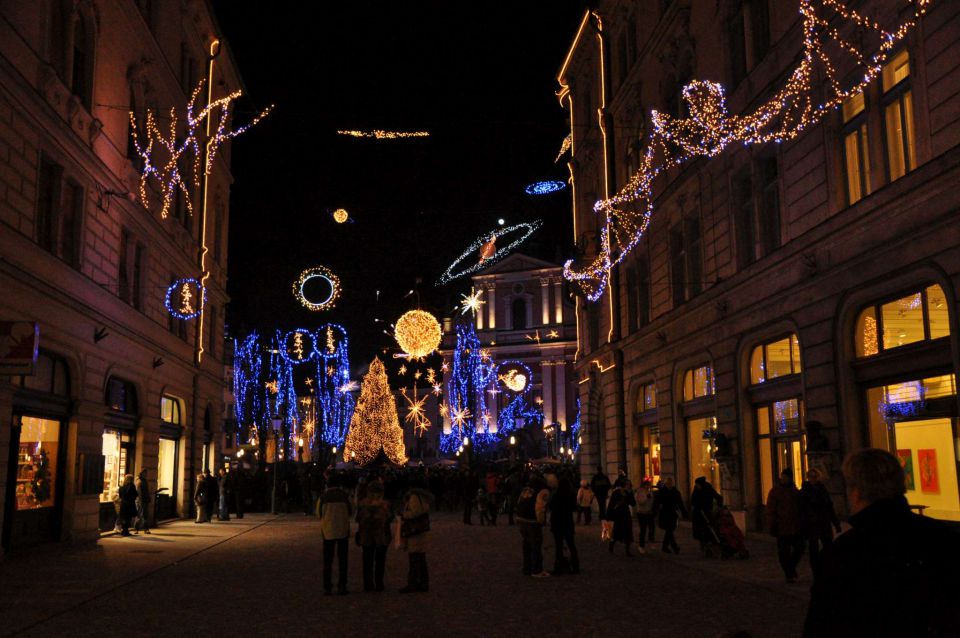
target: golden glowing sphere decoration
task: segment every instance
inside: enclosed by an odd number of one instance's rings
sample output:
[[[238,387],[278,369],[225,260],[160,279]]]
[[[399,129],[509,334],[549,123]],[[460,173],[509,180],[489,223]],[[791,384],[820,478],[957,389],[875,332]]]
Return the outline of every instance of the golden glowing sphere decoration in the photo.
[[[342,224],[348,221],[349,217],[349,213],[343,208],[338,208],[333,213],[333,218],[337,223]]]
[[[411,310],[400,317],[395,326],[394,336],[402,351],[409,356],[415,358],[425,357],[437,349],[441,340],[442,333],[440,324],[435,317],[426,311],[418,310]]]

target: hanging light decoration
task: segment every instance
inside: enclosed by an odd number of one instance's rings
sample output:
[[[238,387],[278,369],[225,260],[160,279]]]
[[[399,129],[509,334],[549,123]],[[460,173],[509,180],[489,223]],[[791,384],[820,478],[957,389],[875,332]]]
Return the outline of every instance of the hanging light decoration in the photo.
[[[538,196],[551,194],[563,190],[566,186],[565,182],[554,180],[545,180],[532,183],[525,187],[525,192],[529,195],[533,195]]]
[[[394,336],[402,351],[410,358],[420,358],[425,357],[437,349],[440,343],[442,332],[440,324],[432,314],[421,310],[411,310],[401,316],[396,323],[394,331]]]
[[[447,269],[435,284],[439,286],[493,264],[504,257],[536,231],[542,223],[539,219],[534,221],[506,227],[497,228],[482,235],[465,250]],[[520,230],[524,231],[522,235],[506,246],[496,248],[496,241],[508,234]],[[458,272],[453,271],[473,253],[477,253],[477,263]]]
[[[333,218],[336,223],[341,224],[345,223],[350,220],[349,212],[342,208],[337,208],[333,213]]]
[[[293,285],[293,294],[307,310],[320,311],[333,308],[340,295],[340,280],[334,273],[324,266],[317,266],[303,271],[298,279]],[[307,282],[318,278],[327,282],[331,288],[328,297],[320,301],[311,301],[305,296],[304,288]]]
[[[165,306],[169,314],[180,320],[188,320],[199,316],[202,307],[206,302],[206,290],[197,278],[183,278],[177,280],[168,287],[165,298]]]

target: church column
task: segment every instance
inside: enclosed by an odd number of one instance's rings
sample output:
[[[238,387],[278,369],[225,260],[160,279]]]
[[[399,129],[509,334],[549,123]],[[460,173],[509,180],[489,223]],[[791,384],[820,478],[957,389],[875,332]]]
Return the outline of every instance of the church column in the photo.
[[[540,278],[541,290],[541,323],[545,326],[550,323],[549,285],[550,283],[549,279],[545,278]]]
[[[554,280],[554,292],[555,314],[555,324],[563,324],[563,304],[562,281],[559,277]]]

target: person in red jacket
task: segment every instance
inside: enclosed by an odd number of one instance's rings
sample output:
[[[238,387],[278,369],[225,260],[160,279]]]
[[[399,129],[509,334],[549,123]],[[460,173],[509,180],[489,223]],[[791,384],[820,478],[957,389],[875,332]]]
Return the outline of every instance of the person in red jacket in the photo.
[[[788,583],[795,583],[798,579],[797,568],[804,551],[804,537],[802,532],[801,519],[802,503],[800,493],[794,482],[792,472],[789,468],[782,471],[778,484],[771,489],[767,497],[766,512],[770,534],[777,539],[778,558]]]

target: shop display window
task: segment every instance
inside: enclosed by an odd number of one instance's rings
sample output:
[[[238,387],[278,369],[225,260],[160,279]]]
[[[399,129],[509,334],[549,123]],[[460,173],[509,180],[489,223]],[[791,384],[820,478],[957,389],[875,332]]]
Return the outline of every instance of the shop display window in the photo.
[[[750,364],[751,384],[763,383],[772,379],[802,372],[800,356],[800,349],[798,337],[793,333],[787,337],[756,346],[751,353]]]
[[[18,452],[15,497],[15,504],[18,511],[53,507],[56,502],[56,489],[59,455],[60,421],[24,416],[21,420],[20,439]]]
[[[659,428],[655,426],[642,428],[642,436],[644,452],[644,478],[650,479],[655,486],[659,483],[661,476],[661,445]]]
[[[175,477],[177,450],[177,441],[172,439],[160,438],[159,442],[157,490],[163,488],[167,488],[167,494],[173,494]]]
[[[806,468],[805,449],[806,445],[803,421],[803,402],[798,398],[791,398],[755,406],[758,441],[759,467],[763,502],[778,479],[782,471],[790,470],[797,488],[801,486]]]
[[[133,473],[132,440],[131,435],[115,430],[106,429],[103,434],[102,441],[102,452],[105,461],[104,470],[104,489],[100,496],[101,502],[110,502],[122,483],[123,477],[129,473]]]
[[[636,412],[641,413],[651,410],[656,409],[657,405],[656,396],[656,387],[655,383],[649,383],[640,387],[637,393],[636,404]]]
[[[696,368],[687,370],[684,375],[683,392],[684,401],[689,401],[715,394],[714,379],[712,368],[705,365]]]
[[[715,417],[710,417],[690,419],[686,421],[688,437],[689,473],[689,489],[692,490],[695,479],[703,475],[714,487],[718,492],[722,489],[721,482],[720,469],[715,457],[716,453],[714,441],[717,430],[717,421]]]

